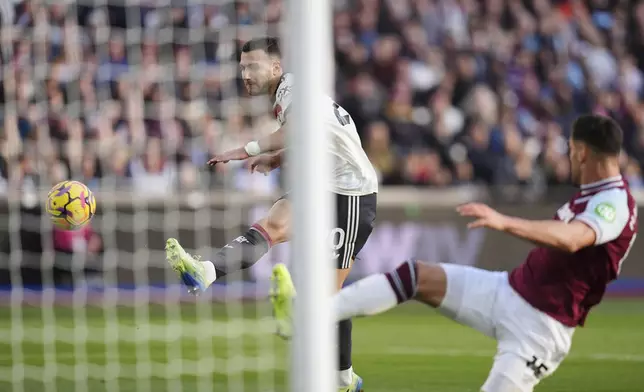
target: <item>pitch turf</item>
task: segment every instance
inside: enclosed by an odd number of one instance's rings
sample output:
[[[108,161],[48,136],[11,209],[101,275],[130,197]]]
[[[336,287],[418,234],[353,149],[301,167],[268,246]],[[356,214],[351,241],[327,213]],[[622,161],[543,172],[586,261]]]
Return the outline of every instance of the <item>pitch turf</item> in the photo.
[[[287,344],[270,334],[271,326],[267,305],[214,305],[205,303],[165,309],[159,306],[103,310],[96,308],[80,309],[23,307],[18,315],[5,307],[0,309],[0,391],[192,391],[286,391]],[[485,378],[494,354],[494,342],[474,331],[458,325],[417,304],[411,304],[377,317],[354,320],[354,362],[356,371],[364,378],[366,392],[476,391]],[[555,375],[544,381],[538,389],[543,391],[626,392],[644,391],[644,300],[611,300],[594,311],[586,328],[577,331],[571,354]],[[24,384],[8,382],[10,375],[20,373],[19,363],[26,363]],[[11,343],[11,335],[22,343]]]

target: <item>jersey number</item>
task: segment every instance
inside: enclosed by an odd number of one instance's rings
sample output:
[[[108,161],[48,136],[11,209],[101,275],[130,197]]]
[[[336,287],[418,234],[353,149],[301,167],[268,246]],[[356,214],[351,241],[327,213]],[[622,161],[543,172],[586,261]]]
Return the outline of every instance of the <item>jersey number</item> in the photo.
[[[349,114],[336,103],[335,102],[333,103],[334,113],[339,123],[343,126],[345,126],[351,123],[351,118]],[[343,112],[347,114],[342,114],[341,111]]]
[[[334,228],[330,234],[330,238],[331,246],[333,254],[333,258],[337,258],[340,255],[338,251],[343,247],[346,235],[345,230],[341,228]]]

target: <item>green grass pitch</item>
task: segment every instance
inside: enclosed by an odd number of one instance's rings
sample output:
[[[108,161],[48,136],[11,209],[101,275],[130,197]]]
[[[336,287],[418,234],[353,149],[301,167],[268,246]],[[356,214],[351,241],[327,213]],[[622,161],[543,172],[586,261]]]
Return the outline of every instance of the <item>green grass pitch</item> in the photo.
[[[185,391],[287,391],[288,343],[271,335],[270,313],[266,304],[220,304],[198,303],[165,308],[155,305],[134,308],[107,306],[103,308],[23,307],[13,311],[8,307],[0,308],[0,391]],[[365,392],[468,391],[477,392],[491,366],[495,342],[474,331],[456,324],[417,304],[410,304],[376,317],[354,320],[354,368],[365,379]],[[644,391],[644,300],[609,300],[591,314],[586,327],[576,332],[571,353],[554,376],[543,381],[537,391],[625,392]],[[24,377],[24,383],[17,383],[13,376]]]

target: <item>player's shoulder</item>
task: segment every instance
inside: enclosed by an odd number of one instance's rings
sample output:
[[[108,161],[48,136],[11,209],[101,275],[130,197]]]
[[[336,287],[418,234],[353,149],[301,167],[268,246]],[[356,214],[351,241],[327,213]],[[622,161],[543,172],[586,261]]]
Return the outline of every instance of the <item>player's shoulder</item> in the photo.
[[[276,101],[279,102],[283,101],[288,98],[289,98],[292,91],[293,86],[294,82],[294,77],[292,73],[285,73],[281,76],[276,93]]]
[[[607,189],[599,190],[590,194],[575,200],[575,204],[580,204],[582,215],[591,215],[603,222],[626,222],[630,216],[632,212],[634,200],[630,194],[628,188],[620,186]]]
[[[602,245],[619,238],[625,238],[631,235],[635,228],[636,207],[627,187],[623,183],[618,185],[596,189],[575,200],[575,219],[587,224],[595,231],[596,237],[595,245]]]

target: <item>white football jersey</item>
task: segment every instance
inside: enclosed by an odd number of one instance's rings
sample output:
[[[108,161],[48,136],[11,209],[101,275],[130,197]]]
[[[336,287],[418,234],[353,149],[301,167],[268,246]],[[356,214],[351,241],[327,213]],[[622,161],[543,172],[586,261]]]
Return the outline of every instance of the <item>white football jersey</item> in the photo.
[[[332,98],[325,95],[324,104],[324,125],[331,133],[331,139],[329,145],[329,152],[333,155],[332,191],[338,194],[354,196],[367,195],[378,191],[378,181],[376,172],[363,149],[355,125],[347,111],[334,102]],[[287,73],[282,76],[277,89],[273,106],[273,112],[281,127],[286,124],[291,106],[292,96],[293,74]]]

